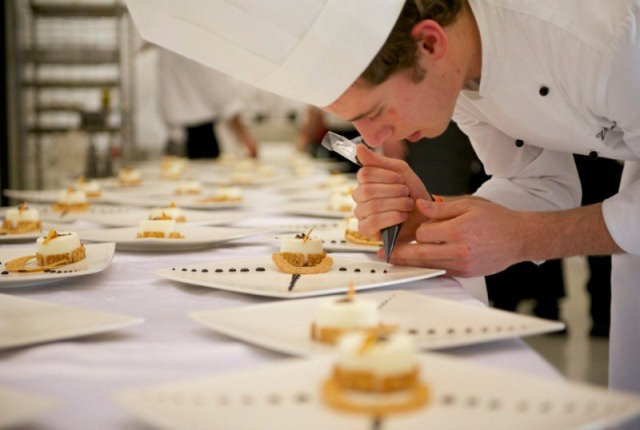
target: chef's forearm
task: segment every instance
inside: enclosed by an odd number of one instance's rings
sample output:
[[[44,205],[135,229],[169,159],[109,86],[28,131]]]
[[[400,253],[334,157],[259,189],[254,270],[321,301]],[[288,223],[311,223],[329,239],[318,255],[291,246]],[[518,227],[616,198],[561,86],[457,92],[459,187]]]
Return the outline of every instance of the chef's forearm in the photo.
[[[606,226],[602,212],[602,204],[600,203],[569,210],[553,212],[529,212],[524,215],[521,242],[521,260],[535,261],[579,255],[606,255],[623,252],[621,248],[614,242]]]

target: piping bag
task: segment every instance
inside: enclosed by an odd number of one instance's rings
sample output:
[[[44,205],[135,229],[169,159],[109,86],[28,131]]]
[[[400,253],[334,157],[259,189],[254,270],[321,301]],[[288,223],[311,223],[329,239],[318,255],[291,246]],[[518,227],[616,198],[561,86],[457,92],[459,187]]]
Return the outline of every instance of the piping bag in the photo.
[[[321,143],[324,148],[337,153],[358,166],[362,166],[356,155],[356,148],[358,144],[363,144],[370,148],[366,143],[363,138],[359,136],[351,140],[338,134],[329,131],[324,137]],[[397,224],[381,230],[382,242],[386,257],[386,263],[388,264],[395,245],[402,224]],[[427,191],[429,198],[433,201],[431,193]]]

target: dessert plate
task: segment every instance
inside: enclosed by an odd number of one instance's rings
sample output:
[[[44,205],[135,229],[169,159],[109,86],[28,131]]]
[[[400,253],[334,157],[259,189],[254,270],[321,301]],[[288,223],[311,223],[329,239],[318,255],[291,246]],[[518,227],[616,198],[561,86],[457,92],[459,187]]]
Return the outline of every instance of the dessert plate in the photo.
[[[35,419],[45,412],[53,408],[57,404],[53,400],[45,397],[32,394],[6,386],[0,386],[0,429],[17,428],[22,425],[27,425],[30,421]]]
[[[378,303],[380,321],[414,337],[418,349],[439,349],[493,341],[519,336],[532,335],[562,330],[565,324],[499,310],[460,304],[455,302],[400,290],[388,292],[381,291],[357,294]],[[304,356],[335,352],[333,346],[312,340],[309,335],[310,327],[319,304],[326,301],[336,299],[324,297],[262,304],[223,310],[191,312],[189,316],[216,331],[235,338],[283,353]]]
[[[0,294],[0,349],[12,348],[57,340],[75,338],[109,331],[141,323],[143,319],[124,315],[64,305],[55,304],[29,299]]]
[[[190,210],[181,210],[186,218],[186,223],[179,223],[179,225],[222,225],[240,221],[250,218],[249,214],[236,211],[206,211]],[[80,219],[97,223],[112,227],[118,227],[137,226],[141,220],[147,219],[150,211],[137,209],[138,210],[118,213],[89,213],[79,216]]]
[[[177,230],[186,237],[180,239],[166,238],[136,238],[138,227],[127,227],[108,229],[85,230],[78,232],[81,239],[92,242],[115,242],[117,250],[140,251],[181,251],[202,249],[212,247],[219,243],[265,233],[268,229],[260,228],[201,227],[195,226],[178,226]]]
[[[321,388],[333,371],[333,361],[328,358],[286,360],[277,364],[231,373],[208,376],[170,383],[126,389],[115,394],[115,400],[123,407],[144,422],[162,428],[237,430],[263,428],[290,430],[302,428],[344,430],[365,429],[404,430],[445,429],[489,429],[496,430],[581,429],[606,428],[622,422],[640,413],[640,396],[608,391],[603,388],[503,371],[474,364],[464,360],[436,354],[425,354],[418,357],[422,381],[426,386],[429,398],[426,405],[413,411],[376,417],[334,409],[324,400]],[[374,401],[383,402],[406,400],[407,395],[381,395],[361,394],[357,397],[347,394],[350,399],[360,402]]]
[[[10,273],[5,270],[4,264],[9,261],[16,258],[28,255],[35,255],[35,246],[27,247],[22,247],[0,248],[0,289],[41,285],[62,280],[73,277],[86,275],[99,272],[107,268],[112,261],[115,249],[115,243],[106,243],[102,244],[85,244],[86,259],[78,262],[53,269],[49,272],[23,273]]]
[[[369,252],[377,252],[381,245],[365,245],[348,242],[345,238],[345,229],[340,229],[324,230],[320,229],[316,230],[314,229],[312,233],[312,237],[321,240],[323,244],[323,249],[330,251],[344,252],[346,251]],[[271,240],[280,242],[284,238],[295,238],[295,233],[290,234],[283,234],[266,236]],[[298,232],[305,232],[309,230],[301,230]]]
[[[329,205],[328,201],[302,201],[284,204],[275,209],[280,212],[298,215],[331,218],[347,218],[353,216],[353,211],[337,211],[328,209]]]
[[[156,207],[165,206],[172,201],[178,206],[182,208],[197,209],[227,209],[240,207],[244,205],[244,201],[200,202],[208,196],[205,194],[197,196],[177,196],[169,194],[154,194],[156,195],[138,196],[124,196],[119,200],[121,204],[141,207]]]
[[[320,230],[325,230],[346,229],[346,224],[344,221],[321,219],[320,220],[304,223],[279,224],[274,226],[272,230],[279,232],[291,232],[295,233],[306,232],[312,229],[316,232]]]
[[[283,298],[298,298],[338,293],[347,291],[349,285],[352,281],[357,290],[363,290],[434,277],[444,274],[443,270],[388,265],[379,261],[357,260],[332,255],[334,262],[330,272],[306,275],[293,275],[280,272],[273,262],[270,255],[239,260],[224,261],[183,266],[179,265],[153,272],[164,278],[195,285],[255,295]]]

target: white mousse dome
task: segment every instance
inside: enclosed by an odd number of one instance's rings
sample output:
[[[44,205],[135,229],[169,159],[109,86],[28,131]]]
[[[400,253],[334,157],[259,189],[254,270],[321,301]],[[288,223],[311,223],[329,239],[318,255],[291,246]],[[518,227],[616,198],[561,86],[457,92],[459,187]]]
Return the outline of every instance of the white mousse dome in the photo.
[[[379,324],[378,307],[377,303],[371,300],[353,297],[355,298],[349,298],[333,299],[321,302],[316,309],[315,321],[317,328],[325,327],[338,328],[346,330],[375,327]]]
[[[37,209],[24,206],[19,206],[21,207],[7,209],[5,216],[5,221],[10,223],[12,226],[12,228],[16,228],[20,222],[36,222],[40,220],[39,213]]]
[[[141,220],[139,224],[139,233],[147,233],[151,232],[158,233],[163,233],[166,238],[172,233],[176,232],[176,224],[175,220],[171,219],[161,219],[155,220]]]
[[[363,333],[354,332],[346,334],[339,339],[338,346],[339,353],[337,364],[341,371],[352,372],[366,372],[383,377],[410,373],[417,367],[417,360],[413,338],[403,333],[396,333],[379,338],[371,345],[366,345],[369,337]]]
[[[322,241],[318,239],[309,238],[305,240],[304,238],[283,238],[281,242],[280,253],[302,254],[304,258],[304,264],[308,263],[310,254],[316,255],[324,253]]]
[[[73,205],[84,204],[88,202],[87,195],[85,191],[73,189],[68,189],[59,195],[58,203],[66,205]]]
[[[50,255],[67,254],[82,246],[77,232],[58,232],[56,237],[47,241],[46,240],[47,236],[39,237],[36,241],[36,252],[45,258]]]

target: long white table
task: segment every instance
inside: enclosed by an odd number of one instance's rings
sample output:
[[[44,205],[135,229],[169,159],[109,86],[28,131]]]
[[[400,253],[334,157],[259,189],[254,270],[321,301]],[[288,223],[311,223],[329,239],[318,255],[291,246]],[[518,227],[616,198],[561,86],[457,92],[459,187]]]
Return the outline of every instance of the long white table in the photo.
[[[112,399],[113,393],[124,388],[234,371],[286,360],[291,357],[250,345],[211,331],[188,317],[187,312],[237,307],[271,301],[270,299],[181,284],[159,278],[150,271],[177,265],[257,256],[272,253],[274,244],[256,236],[202,251],[183,253],[126,253],[117,251],[111,266],[99,274],[76,278],[45,286],[2,291],[16,296],[125,314],[145,318],[143,324],[100,335],[39,345],[0,352],[0,384],[56,399],[59,405],[29,425],[44,429],[143,429],[147,427],[122,409]],[[441,351],[446,354],[464,357],[479,364],[551,378],[560,378],[558,372],[518,338],[502,341]],[[446,276],[394,286],[390,289],[404,289],[432,296],[480,306],[485,305],[463,288],[458,280]],[[242,226],[260,226],[288,222],[305,222],[300,218],[265,213],[265,207],[274,207],[273,200],[255,198],[263,203],[254,208],[263,216],[242,222]],[[277,428],[276,424],[265,423],[265,428]],[[254,195],[264,197],[264,191],[256,190]]]

